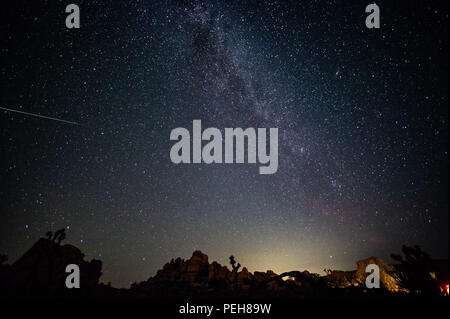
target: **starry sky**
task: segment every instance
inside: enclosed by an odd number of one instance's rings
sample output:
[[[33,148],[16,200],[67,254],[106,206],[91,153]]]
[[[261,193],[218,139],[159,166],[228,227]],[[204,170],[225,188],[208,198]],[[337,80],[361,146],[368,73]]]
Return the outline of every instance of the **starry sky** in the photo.
[[[47,231],[67,228],[66,243],[75,244],[87,257],[103,260],[103,281],[124,288],[132,282],[146,280],[172,258],[188,258],[197,248],[224,265],[231,254],[251,271],[272,269],[276,272],[307,269],[322,274],[324,268],[351,270],[357,260],[374,255],[389,260],[389,253],[399,252],[402,244],[418,244],[435,258],[448,258],[449,241],[448,190],[448,1],[380,1],[381,29],[366,29],[365,22],[367,1],[138,1],[15,1],[2,8],[0,23],[0,106],[80,123],[75,125],[0,110],[0,251],[14,261]],[[170,131],[178,126],[192,130],[192,120],[202,119],[202,127],[276,127],[279,131],[279,168],[274,175],[259,175],[258,164],[173,164],[170,159]],[[65,6],[74,2],[81,8],[81,29],[65,28]]]

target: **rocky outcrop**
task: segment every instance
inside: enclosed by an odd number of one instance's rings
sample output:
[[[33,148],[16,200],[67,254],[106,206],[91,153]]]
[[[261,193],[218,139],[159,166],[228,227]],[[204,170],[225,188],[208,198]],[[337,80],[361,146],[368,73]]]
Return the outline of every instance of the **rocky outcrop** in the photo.
[[[197,296],[213,296],[234,295],[246,293],[253,287],[259,283],[277,275],[270,271],[266,273],[257,273],[256,277],[244,267],[241,272],[234,272],[227,267],[223,266],[216,262],[209,263],[208,256],[200,251],[195,251],[190,259],[185,260],[180,258],[175,259],[164,265],[162,269],[158,271],[156,275],[141,283],[133,285],[132,292],[145,296],[156,294],[160,295],[180,296],[185,295],[187,290]]]
[[[214,261],[209,266],[208,281],[215,280],[221,280],[228,281],[231,279],[230,274],[231,273],[229,269],[225,266],[223,266],[218,263]]]
[[[168,263],[165,264],[162,269],[158,271],[156,275],[148,280],[148,282],[156,283],[157,282],[169,281],[189,284],[195,286],[200,286],[207,287],[210,282],[223,281],[228,284],[232,281],[232,273],[228,268],[217,263],[218,262],[209,263],[208,256],[200,251],[194,251],[194,252],[191,258],[187,260],[181,258],[173,259]]]
[[[40,297],[53,296],[65,297],[66,296],[81,295],[86,296],[93,295],[99,286],[99,281],[102,265],[101,261],[95,259],[89,262],[84,260],[84,256],[79,249],[71,245],[60,245],[48,239],[42,238],[20,258],[4,271],[0,272],[0,290],[3,295],[8,297],[21,296],[36,296]],[[65,280],[68,275],[65,271],[67,264],[75,264],[79,266],[80,270],[80,289],[68,289],[65,285]]]
[[[271,278],[278,276],[271,270],[266,271],[268,272],[261,272],[255,271],[253,275],[257,282],[261,282],[266,281]]]
[[[169,280],[175,282],[187,282],[196,285],[206,285],[210,280],[219,279],[228,279],[230,271],[226,268],[215,262],[209,265],[208,256],[200,251],[195,251],[190,259],[186,260],[181,258],[173,259],[164,265],[151,280],[154,281],[164,281]]]
[[[251,291],[255,286],[273,291],[282,291],[287,285],[286,280],[290,280],[288,284],[292,284],[305,290],[319,286],[323,287],[325,282],[327,287],[334,288],[365,287],[365,281],[367,277],[366,266],[370,264],[375,264],[379,266],[380,270],[380,280],[382,288],[386,289],[392,292],[400,291],[396,281],[393,276],[394,268],[378,257],[371,257],[357,261],[357,271],[351,271],[328,270],[326,276],[322,278],[317,274],[312,274],[307,271],[300,272],[296,271],[285,273],[278,275],[271,271],[250,273],[245,267],[239,272],[234,272],[226,267],[214,262],[210,264],[208,260],[208,256],[200,251],[195,251],[190,259],[186,260],[179,258],[168,263],[159,271],[155,277],[149,279],[148,283],[153,284],[164,281],[172,281],[199,288],[214,288],[221,287],[228,290]]]
[[[326,278],[328,283],[329,287],[334,288],[346,288],[354,285],[354,276],[355,272],[353,271],[330,270],[329,270],[328,269]]]
[[[332,288],[339,288],[358,287],[365,288],[366,277],[370,274],[365,271],[368,264],[374,264],[378,266],[380,271],[380,286],[388,291],[395,292],[401,291],[393,274],[395,270],[393,266],[388,264],[380,258],[372,256],[372,257],[357,261],[357,267],[356,271],[328,270],[326,278],[329,286]]]
[[[131,286],[131,293],[144,297],[152,296],[165,297],[170,296],[175,298],[188,295],[199,297],[221,297],[225,296],[246,297],[252,296],[257,297],[263,297],[267,296],[278,297],[285,295],[303,295],[307,292],[323,286],[318,284],[320,276],[306,271],[302,272],[297,271],[285,273],[278,275],[271,270],[251,273],[245,266],[241,271],[234,271],[216,262],[209,263],[208,256],[200,251],[195,251],[190,259],[185,260],[180,258],[171,261],[163,266],[154,277],[150,277],[147,281]]]
[[[278,275],[271,270],[251,273],[245,266],[240,272],[238,265],[231,269],[216,262],[210,263],[208,256],[200,251],[195,251],[189,259],[176,258],[167,263],[152,277],[145,281],[133,284],[129,289],[118,289],[99,283],[102,265],[100,260],[85,261],[84,256],[79,249],[71,245],[60,245],[57,240],[41,239],[19,259],[11,265],[3,265],[6,259],[2,258],[0,270],[0,297],[46,297],[121,298],[184,298],[188,296],[194,298],[305,298],[364,296],[379,296],[406,293],[400,289],[395,279],[398,271],[378,257],[371,257],[357,261],[357,269],[353,271],[328,270],[326,275],[322,276],[304,271],[290,271]],[[77,264],[80,269],[81,289],[66,289],[65,280],[68,275],[65,271],[67,264]],[[365,270],[368,264],[377,264],[380,270],[381,289],[366,289],[365,282],[368,274]],[[446,277],[439,273],[439,278],[448,278],[448,272]],[[443,267],[442,273],[446,273],[447,268]]]
[[[388,290],[393,292],[400,291],[400,289],[395,278],[392,275],[395,270],[393,266],[388,264],[382,259],[377,257],[372,256],[362,260],[357,261],[357,269],[355,273],[353,283],[357,285],[365,286],[365,281],[368,275],[366,271],[366,267],[370,264],[374,264],[378,266],[380,271],[380,281],[381,287]]]

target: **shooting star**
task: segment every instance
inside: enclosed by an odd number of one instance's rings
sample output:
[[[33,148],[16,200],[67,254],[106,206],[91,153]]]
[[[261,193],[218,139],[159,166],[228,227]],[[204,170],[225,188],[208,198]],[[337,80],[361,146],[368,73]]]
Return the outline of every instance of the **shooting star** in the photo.
[[[9,112],[13,112],[27,115],[51,120],[55,120],[56,121],[74,125],[80,125],[79,123],[65,120],[51,117],[38,114],[31,113],[17,110],[7,108],[3,107],[0,107],[0,110],[4,110]]]

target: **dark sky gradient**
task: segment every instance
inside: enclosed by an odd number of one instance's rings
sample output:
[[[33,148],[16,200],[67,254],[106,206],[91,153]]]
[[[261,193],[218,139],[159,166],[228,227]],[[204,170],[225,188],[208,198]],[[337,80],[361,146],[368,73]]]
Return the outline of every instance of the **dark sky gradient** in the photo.
[[[365,25],[365,1],[74,1],[81,7],[81,30],[65,28],[65,6],[73,1],[17,1],[2,8],[0,24],[0,106],[77,122],[79,126],[1,111],[0,178],[0,250],[14,261],[47,231],[68,227],[67,242],[80,247],[88,259],[98,258],[104,262],[102,280],[122,287],[146,279],[173,257],[189,257],[196,248],[225,265],[230,254],[251,271],[271,269],[278,272],[296,269],[322,273],[323,268],[354,269],[356,260],[375,255],[386,259],[391,252],[399,252],[402,244],[418,244],[434,257],[448,258],[448,1],[381,1],[381,30],[368,30]],[[170,160],[170,131],[179,126],[191,130],[193,119],[202,119],[202,127],[279,127],[279,171],[273,175],[258,175],[259,164],[174,165]]]

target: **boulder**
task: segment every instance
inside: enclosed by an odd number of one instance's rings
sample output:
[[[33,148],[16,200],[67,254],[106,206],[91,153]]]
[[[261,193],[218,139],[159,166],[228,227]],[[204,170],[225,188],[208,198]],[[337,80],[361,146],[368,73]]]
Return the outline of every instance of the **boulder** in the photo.
[[[84,256],[79,249],[71,245],[61,245],[48,239],[41,238],[20,258],[4,271],[0,275],[0,287],[2,292],[8,296],[17,296],[62,297],[76,295],[81,295],[86,296],[94,294],[99,285],[99,279],[101,275],[102,262],[99,260],[85,261]],[[67,265],[76,264],[80,269],[80,289],[68,289],[65,285],[65,280],[68,275],[65,271]]]
[[[355,285],[365,286],[365,281],[369,273],[366,272],[366,267],[370,264],[374,264],[378,266],[380,271],[380,281],[381,287],[386,289],[390,291],[396,292],[401,290],[398,285],[396,279],[392,276],[394,271],[395,270],[393,266],[388,264],[380,258],[373,256],[362,260],[357,261],[357,269],[354,276],[354,281]]]

